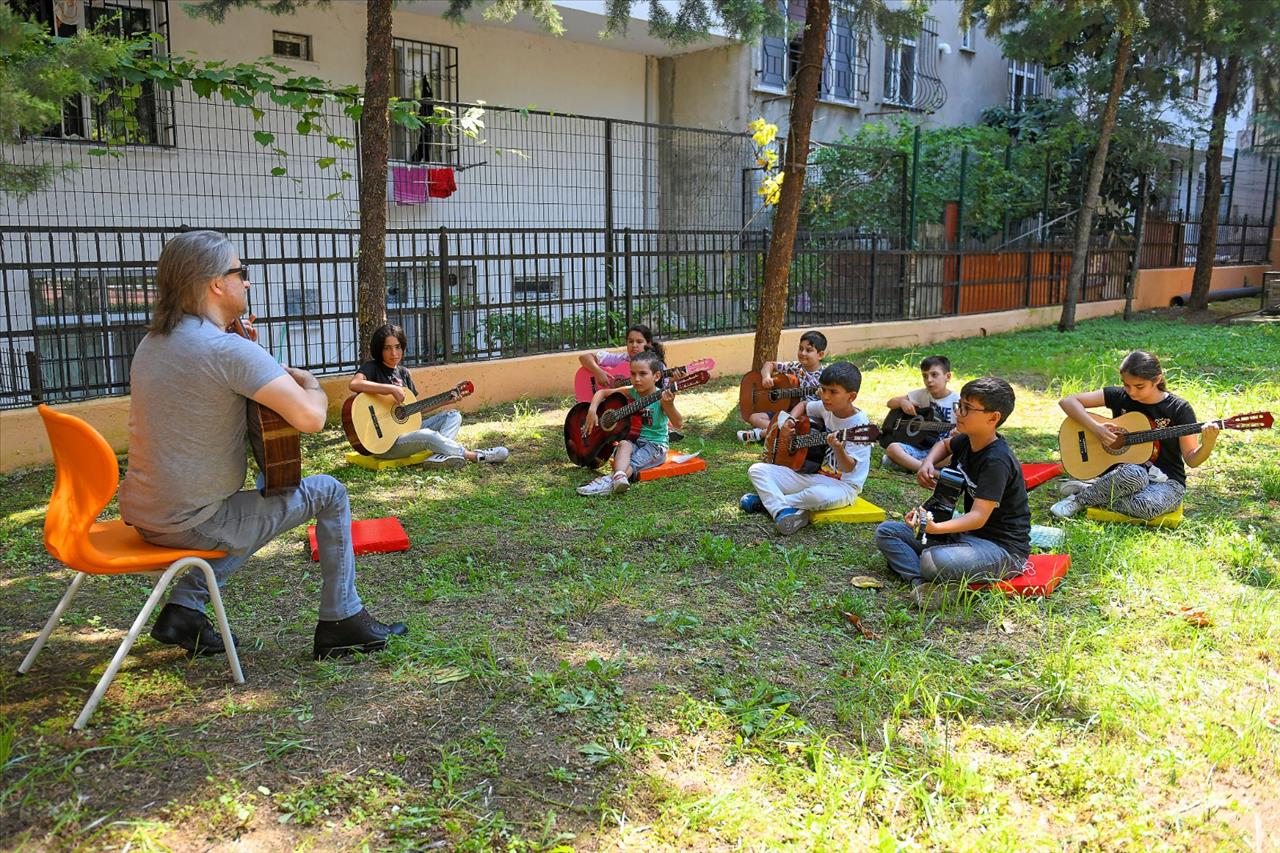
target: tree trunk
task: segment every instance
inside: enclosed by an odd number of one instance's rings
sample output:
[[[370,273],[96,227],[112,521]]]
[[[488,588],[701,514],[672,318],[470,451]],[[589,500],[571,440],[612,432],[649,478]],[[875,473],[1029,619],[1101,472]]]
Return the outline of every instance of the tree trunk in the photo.
[[[785,176],[774,215],[756,326],[752,367],[757,371],[766,361],[775,360],[781,331],[785,319],[788,291],[788,280],[803,193],[811,127],[822,78],[825,44],[831,13],[830,0],[808,0],[799,69],[795,78],[783,167]]]
[[[1142,251],[1142,246],[1145,236],[1145,225],[1149,199],[1150,181],[1144,173],[1140,178],[1140,183],[1134,229],[1134,251],[1129,272],[1126,278],[1125,300],[1123,318],[1127,322],[1133,320],[1133,300],[1136,282],[1140,270]]]
[[[1099,202],[1101,184],[1104,176],[1107,155],[1131,54],[1132,34],[1123,31],[1118,45],[1112,80],[1100,125],[1098,143],[1090,164],[1086,193],[1077,217],[1072,256],[1061,318],[1057,328],[1063,333],[1074,329],[1076,308],[1087,269],[1092,220]]]
[[[1215,259],[1221,194],[1222,161],[1225,138],[1225,124],[1227,116],[1236,99],[1244,63],[1239,55],[1227,56],[1225,66],[1219,62],[1216,77],[1216,93],[1212,114],[1212,122],[1205,162],[1205,191],[1203,201],[1196,261],[1187,311],[1202,311],[1206,309]]]
[[[364,100],[360,126],[361,185],[360,190],[360,247],[357,271],[358,341],[358,360],[362,360],[374,329],[386,321],[385,235],[387,214],[386,199],[386,182],[389,147],[389,129],[388,112],[391,85],[392,49],[392,0],[367,0],[366,65]]]

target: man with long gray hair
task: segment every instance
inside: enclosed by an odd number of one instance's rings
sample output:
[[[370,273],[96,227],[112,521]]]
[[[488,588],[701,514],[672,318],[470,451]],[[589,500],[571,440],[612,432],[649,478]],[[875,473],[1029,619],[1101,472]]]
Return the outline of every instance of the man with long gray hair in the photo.
[[[315,659],[383,648],[389,636],[407,632],[404,623],[383,624],[366,611],[356,590],[349,501],[345,487],[330,475],[304,477],[298,488],[270,497],[242,488],[247,473],[245,397],[272,409],[301,432],[318,432],[324,428],[328,400],[315,377],[307,371],[278,364],[262,347],[228,330],[246,310],[250,273],[227,238],[216,231],[191,231],[172,238],[161,252],[156,273],[157,299],[153,320],[132,361],[129,465],[119,491],[120,515],[148,541],[161,546],[227,551],[228,556],[211,561],[220,585],[254,553],[281,533],[315,518],[323,587],[313,651]],[[224,653],[224,644],[204,611],[210,596],[201,573],[193,570],[177,582],[152,628],[152,638],[204,656]]]

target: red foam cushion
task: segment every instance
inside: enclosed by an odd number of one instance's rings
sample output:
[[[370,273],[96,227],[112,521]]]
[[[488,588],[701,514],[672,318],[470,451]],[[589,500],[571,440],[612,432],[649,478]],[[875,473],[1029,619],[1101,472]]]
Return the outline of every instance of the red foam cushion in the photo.
[[[1048,596],[1061,583],[1071,563],[1071,556],[1067,554],[1040,554],[1029,557],[1024,573],[1017,577],[989,584],[976,583],[969,585],[971,589],[979,590],[991,588],[998,590],[1009,596]]]
[[[682,455],[678,452],[669,450],[667,460],[660,465],[640,471],[639,481],[645,481],[693,473],[704,470],[706,466],[705,460],[699,456],[680,463],[673,462],[673,457]]]
[[[1031,490],[1063,473],[1064,469],[1061,463],[1023,463],[1021,467],[1027,490]]]
[[[408,550],[410,546],[409,538],[398,518],[388,517],[353,521],[351,528],[354,554],[384,553]],[[318,546],[315,526],[308,526],[308,533],[312,561],[318,561]]]

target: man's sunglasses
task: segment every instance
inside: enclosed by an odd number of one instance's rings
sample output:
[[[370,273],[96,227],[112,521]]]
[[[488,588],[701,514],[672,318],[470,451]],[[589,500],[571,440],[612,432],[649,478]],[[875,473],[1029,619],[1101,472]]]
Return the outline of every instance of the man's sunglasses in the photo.
[[[225,272],[224,275],[238,275],[243,281],[248,282],[249,280],[249,269],[245,266],[242,266],[233,268]]]

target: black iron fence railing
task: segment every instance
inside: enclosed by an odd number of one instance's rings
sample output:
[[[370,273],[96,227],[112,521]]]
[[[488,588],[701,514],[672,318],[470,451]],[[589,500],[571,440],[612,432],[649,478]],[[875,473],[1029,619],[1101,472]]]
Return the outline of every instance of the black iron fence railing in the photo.
[[[1143,269],[1195,266],[1202,226],[1198,220],[1189,220],[1152,212],[1146,221],[1138,265]],[[1214,255],[1214,265],[1267,263],[1273,226],[1265,219],[1252,220],[1247,214],[1237,220],[1221,222],[1217,227],[1217,237]]]
[[[440,229],[428,231],[393,230],[387,235],[388,317],[408,331],[410,365],[500,358],[619,344],[628,325],[644,321],[663,339],[751,331],[755,324],[769,235],[767,231],[564,228],[520,229]],[[0,228],[0,408],[129,393],[129,363],[153,311],[155,262],[166,239],[178,229]],[[1059,303],[1065,286],[1070,250],[1050,247],[987,251],[906,251],[899,242],[873,233],[802,233],[791,268],[787,324],[812,326],[923,318]],[[357,339],[356,308],[358,233],[355,229],[226,229],[251,272],[251,310],[258,316],[259,342],[283,362],[328,374],[355,370],[367,346]],[[1121,298],[1131,249],[1093,249],[1083,299]]]

